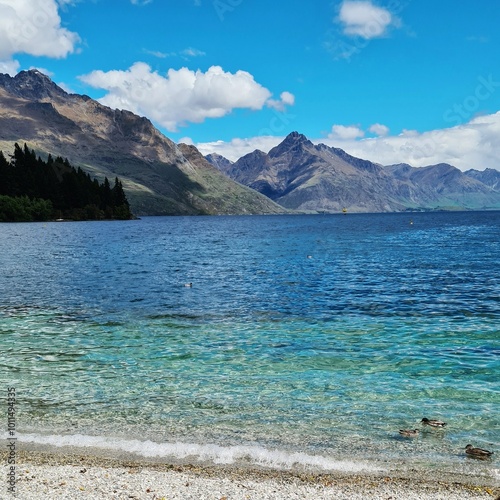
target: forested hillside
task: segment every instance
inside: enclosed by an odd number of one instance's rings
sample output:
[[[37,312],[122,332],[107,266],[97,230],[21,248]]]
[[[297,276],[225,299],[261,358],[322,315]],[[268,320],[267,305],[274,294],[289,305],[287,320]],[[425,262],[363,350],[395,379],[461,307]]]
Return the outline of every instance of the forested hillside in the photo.
[[[41,221],[56,219],[87,220],[116,219],[132,219],[129,204],[120,181],[117,177],[112,188],[107,177],[102,184],[80,168],[74,169],[65,158],[48,156],[46,162],[37,156],[34,150],[30,150],[25,143],[22,149],[16,142],[13,154],[9,161],[0,150],[0,222]]]

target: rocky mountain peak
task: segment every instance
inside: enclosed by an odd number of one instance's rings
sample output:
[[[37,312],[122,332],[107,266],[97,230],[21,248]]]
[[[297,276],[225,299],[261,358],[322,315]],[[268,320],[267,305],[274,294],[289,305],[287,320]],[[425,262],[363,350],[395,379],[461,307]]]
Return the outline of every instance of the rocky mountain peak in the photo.
[[[217,153],[212,153],[205,156],[205,158],[213,165],[217,168],[222,171],[224,171],[231,166],[234,162],[233,162],[221,155]]]
[[[27,145],[43,157],[49,154],[68,158],[72,165],[99,179],[119,177],[122,182],[133,211],[138,215],[250,214],[255,213],[283,213],[287,211],[260,194],[232,181],[214,167],[210,166],[194,146],[177,146],[154,127],[148,118],[139,116],[129,111],[109,108],[86,96],[67,93],[39,71],[21,71],[16,77],[0,74],[0,150],[10,152],[16,142]]]
[[[270,157],[276,157],[287,153],[288,152],[292,152],[294,153],[303,148],[307,146],[314,147],[312,142],[304,135],[294,131],[289,134],[280,144],[273,148],[268,153]]]
[[[289,133],[285,139],[285,141],[294,142],[302,142],[309,141],[306,136],[296,131],[291,131],[293,132]]]
[[[58,97],[67,97],[68,95],[63,89],[58,86],[47,76],[37,70],[20,71],[16,76],[12,77],[7,74],[0,74],[0,86],[6,89],[10,94],[30,100],[35,101],[41,100],[49,98],[52,99]]]

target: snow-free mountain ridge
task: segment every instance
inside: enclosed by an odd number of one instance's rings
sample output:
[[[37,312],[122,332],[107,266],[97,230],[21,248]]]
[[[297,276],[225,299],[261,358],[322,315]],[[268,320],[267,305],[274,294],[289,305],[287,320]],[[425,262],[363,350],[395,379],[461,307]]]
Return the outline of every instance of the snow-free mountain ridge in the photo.
[[[21,71],[14,77],[0,73],[0,150],[7,154],[13,150],[14,143],[25,144],[43,157],[50,153],[53,157],[60,156],[68,159],[73,166],[79,167],[102,180],[106,176],[111,180],[117,175],[122,181],[133,211],[138,215],[155,214],[159,215],[196,214],[241,214],[284,213],[284,209],[259,193],[236,183],[224,175],[201,156],[189,154],[193,161],[187,158],[186,149],[177,145],[158,131],[147,118],[140,117],[128,111],[112,109],[101,104],[87,96],[67,93],[39,71]]]
[[[345,209],[350,212],[381,212],[411,210],[462,209],[500,209],[500,171],[492,170],[463,172],[446,163],[417,169],[405,164],[384,166],[352,156],[340,149],[313,143],[301,133],[293,132],[267,153],[257,150],[233,162],[215,153],[204,158],[194,146],[174,143],[154,127],[150,120],[125,110],[111,109],[84,95],[69,94],[38,70],[19,72],[15,77],[0,73],[0,150],[11,154],[15,143],[26,144],[41,156],[61,156],[99,179],[120,177],[133,211],[138,215],[219,214],[262,214],[285,213],[292,211],[313,213],[326,212],[337,213]]]
[[[234,163],[219,156],[214,164],[229,177],[262,193],[288,209],[309,212],[338,212],[346,209],[350,212],[378,212],[412,210],[437,210],[442,209],[464,210],[500,209],[500,172],[492,169],[482,172],[471,170],[463,172],[447,163],[418,168],[405,164],[385,166],[352,156],[341,149],[313,143],[305,136],[297,132],[292,132],[282,142],[267,153],[256,150],[242,157]],[[213,161],[210,155],[207,160]]]

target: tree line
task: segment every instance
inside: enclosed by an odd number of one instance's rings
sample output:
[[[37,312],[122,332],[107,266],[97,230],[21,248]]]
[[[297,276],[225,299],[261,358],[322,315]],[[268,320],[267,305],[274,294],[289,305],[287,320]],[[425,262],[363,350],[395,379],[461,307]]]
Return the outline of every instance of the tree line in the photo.
[[[16,142],[13,154],[8,161],[0,150],[0,222],[43,221],[54,219],[89,220],[118,219],[125,220],[133,218],[121,181],[117,177],[112,188],[106,176],[102,184],[80,168],[76,169],[65,159],[59,156],[54,158],[49,154],[47,160],[43,160],[25,145],[22,149]]]

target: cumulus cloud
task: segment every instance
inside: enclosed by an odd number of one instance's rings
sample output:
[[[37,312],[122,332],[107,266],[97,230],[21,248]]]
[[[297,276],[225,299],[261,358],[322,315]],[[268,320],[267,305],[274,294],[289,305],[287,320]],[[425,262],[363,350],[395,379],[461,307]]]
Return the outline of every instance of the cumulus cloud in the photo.
[[[295,101],[295,96],[289,92],[285,91],[280,94],[280,99],[278,100],[268,99],[267,106],[272,108],[282,113],[286,108],[288,106],[294,105]]]
[[[377,123],[370,126],[369,131],[370,132],[378,136],[387,136],[389,132],[389,128],[387,126]]]
[[[236,161],[241,157],[256,150],[267,152],[282,141],[285,137],[267,136],[256,136],[258,137],[246,138],[235,138],[228,142],[222,141],[217,141],[201,143],[196,143],[195,145],[200,152],[204,155],[212,153],[217,153],[232,161]]]
[[[407,163],[415,167],[420,167],[440,163],[448,163],[462,170],[492,168],[500,170],[500,144],[497,139],[500,135],[500,111],[494,114],[477,117],[467,123],[448,128],[429,131],[421,133],[413,130],[405,130],[399,135],[356,140],[334,141],[329,138],[315,141],[345,149],[349,154],[382,164]]]
[[[4,74],[8,74],[11,76],[15,76],[18,72],[20,67],[20,63],[18,61],[14,60],[9,60],[5,61],[0,61],[0,73]]]
[[[472,168],[479,170],[490,168],[500,170],[500,116],[500,112],[475,118],[467,123],[448,128],[420,133],[416,131],[406,130],[399,135],[360,139],[355,137],[340,139],[340,137],[310,138],[316,144],[322,143],[343,149],[351,155],[385,165],[400,163],[407,163],[415,167],[421,167],[441,163],[448,163],[464,171]],[[195,145],[205,154],[216,152],[234,161],[246,154],[256,149],[267,152],[282,141],[285,137],[266,136],[246,139],[236,139],[230,142],[219,141]]]
[[[62,58],[75,51],[75,46],[80,40],[78,35],[61,26],[61,19],[58,13],[59,4],[54,0],[1,0],[0,5],[0,60],[8,61],[14,54],[23,53],[35,56],[43,56],[57,58]],[[13,64],[12,61],[4,64]]]
[[[398,19],[387,9],[374,5],[371,1],[345,0],[341,5],[338,19],[343,26],[344,34],[351,36],[358,36],[367,39],[377,38],[385,35],[391,25],[398,25]]]
[[[272,95],[270,91],[255,81],[251,74],[240,70],[235,73],[226,72],[219,66],[212,66],[205,73],[199,70],[193,71],[185,67],[178,70],[170,69],[164,77],[144,62],[136,62],[128,70],[96,71],[80,77],[82,81],[96,88],[106,89],[108,93],[99,101],[103,104],[113,108],[126,109],[142,116],[146,116],[169,131],[176,131],[178,127],[188,122],[195,123],[203,122],[206,118],[215,118],[224,116],[236,108],[258,110],[269,104]],[[282,102],[290,102],[292,94],[280,97]]]
[[[333,125],[331,131],[328,135],[328,138],[334,140],[349,140],[359,138],[365,135],[363,131],[359,127],[352,125],[348,126],[338,125]]]

